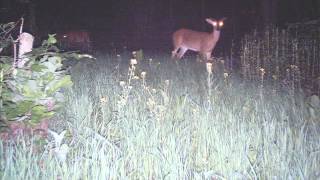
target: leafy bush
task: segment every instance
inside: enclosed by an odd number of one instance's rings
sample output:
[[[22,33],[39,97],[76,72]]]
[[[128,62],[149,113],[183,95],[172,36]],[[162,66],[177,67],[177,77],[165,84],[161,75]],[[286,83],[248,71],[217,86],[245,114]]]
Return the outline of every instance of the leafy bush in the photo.
[[[26,54],[28,60],[22,68],[17,68],[12,66],[13,58],[8,56],[0,56],[0,91],[1,97],[0,101],[1,115],[1,121],[6,124],[10,121],[19,121],[26,120],[29,124],[34,125],[38,124],[42,120],[52,117],[63,101],[64,100],[64,96],[62,92],[63,88],[69,87],[73,84],[71,78],[62,64],[64,60],[72,58],[78,59],[84,56],[76,53],[60,53],[58,48],[55,45],[56,42],[55,35],[49,35],[48,39],[44,41],[40,47],[34,48],[32,52]],[[7,38],[1,38],[1,45],[3,41],[7,42]]]

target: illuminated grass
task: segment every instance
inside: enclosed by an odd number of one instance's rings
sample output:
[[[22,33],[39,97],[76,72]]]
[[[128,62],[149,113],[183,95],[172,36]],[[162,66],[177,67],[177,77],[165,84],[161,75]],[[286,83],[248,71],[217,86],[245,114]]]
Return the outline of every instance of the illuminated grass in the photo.
[[[65,161],[59,161],[49,147],[42,153],[31,153],[30,146],[16,145],[8,148],[0,147],[1,155],[5,152],[6,156],[1,156],[1,174],[4,179],[160,179],[203,179],[213,177],[220,179],[319,179],[320,159],[319,119],[309,115],[309,107],[302,95],[293,96],[285,91],[275,90],[271,87],[238,80],[237,74],[231,74],[225,79],[222,74],[213,73],[210,77],[211,89],[209,94],[206,65],[193,62],[181,62],[177,64],[167,59],[155,58],[151,61],[138,62],[134,69],[128,67],[129,60],[125,59],[119,64],[108,57],[99,57],[95,63],[83,62],[73,69],[74,87],[71,91],[66,92],[67,96],[66,108],[59,113],[55,119],[63,125],[56,125],[55,131],[69,130],[63,142],[71,148]],[[136,76],[146,71],[145,82],[129,73],[134,70]]]

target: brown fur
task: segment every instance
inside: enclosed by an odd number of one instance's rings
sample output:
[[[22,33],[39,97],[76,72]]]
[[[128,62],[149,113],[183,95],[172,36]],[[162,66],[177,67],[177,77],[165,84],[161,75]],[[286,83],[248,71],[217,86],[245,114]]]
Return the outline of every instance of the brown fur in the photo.
[[[190,50],[198,52],[203,56],[204,56],[206,60],[210,60],[212,52],[215,47],[217,42],[218,42],[220,35],[220,29],[223,25],[223,20],[226,18],[224,18],[219,21],[215,20],[216,19],[207,18],[206,21],[213,27],[213,31],[211,33],[205,32],[200,32],[187,29],[181,29],[176,31],[173,35],[173,43],[174,49],[172,52],[172,58],[178,57],[176,58],[181,59],[187,50]],[[222,25],[219,25],[220,22],[222,22]]]

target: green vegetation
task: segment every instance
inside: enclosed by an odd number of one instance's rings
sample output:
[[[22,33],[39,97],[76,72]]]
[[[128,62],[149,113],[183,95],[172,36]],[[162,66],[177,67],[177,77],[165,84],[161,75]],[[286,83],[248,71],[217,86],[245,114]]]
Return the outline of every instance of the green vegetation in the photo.
[[[318,176],[320,159],[319,124],[319,116],[310,116],[310,109],[319,114],[319,107],[315,108],[306,102],[301,94],[296,96],[257,84],[239,81],[236,74],[231,74],[227,77],[220,77],[214,72],[211,76],[211,96],[208,96],[208,75],[205,65],[192,62],[181,62],[176,64],[165,59],[156,58],[149,62],[141,61],[128,67],[125,63],[118,64],[109,57],[99,57],[94,63],[84,62],[77,65],[72,71],[74,86],[66,94],[67,101],[64,108],[55,118],[63,123],[56,127],[56,131],[68,130],[66,136],[60,145],[68,148],[67,158],[62,160],[58,157],[65,152],[50,149],[54,142],[49,142],[44,152],[31,153],[34,146],[12,145],[8,148],[1,147],[2,154],[7,154],[1,157],[2,174],[5,179],[38,179],[47,178],[76,179],[82,178],[97,179],[195,179],[214,177],[221,179],[266,179],[276,177],[280,179],[312,179]],[[139,72],[138,77],[133,72]]]
[[[261,32],[255,31],[245,36],[242,41],[241,56],[241,70],[245,79],[256,80],[261,80],[261,76],[263,73],[264,79],[271,79],[275,85],[283,85],[284,83],[292,89],[302,89],[307,90],[307,93],[315,93],[320,94],[320,65],[319,61],[320,57],[320,34],[319,23],[313,24],[310,22],[303,24],[294,24],[285,29],[281,29],[274,27],[267,27],[266,30]]]
[[[16,67],[13,64],[14,59],[10,56],[0,56],[0,108],[0,118],[1,122],[4,126],[8,125],[13,121],[17,122],[22,121],[32,125],[37,125],[43,120],[52,117],[60,104],[64,100],[64,96],[60,89],[70,87],[72,83],[70,75],[67,75],[67,71],[63,68],[63,61],[70,58],[81,58],[82,55],[74,53],[60,53],[58,49],[55,45],[56,41],[54,35],[49,35],[49,38],[43,42],[42,46],[32,49],[34,50],[26,55],[28,59],[26,63],[23,67]],[[0,38],[6,40],[11,38]]]

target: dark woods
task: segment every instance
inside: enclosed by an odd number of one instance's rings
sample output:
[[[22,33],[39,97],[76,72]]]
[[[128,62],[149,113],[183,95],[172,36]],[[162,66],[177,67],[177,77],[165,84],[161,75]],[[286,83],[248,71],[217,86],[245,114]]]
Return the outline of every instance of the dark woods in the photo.
[[[303,1],[299,0],[229,0],[222,1],[214,0],[165,0],[161,1],[157,0],[144,0],[138,1],[116,0],[96,0],[92,1],[80,0],[59,0],[55,1],[45,0],[2,0],[0,12],[1,16],[1,23],[18,20],[23,15],[26,20],[25,31],[38,35],[37,37],[42,37],[49,33],[73,30],[85,30],[91,32],[93,42],[95,47],[99,48],[131,46],[131,48],[154,49],[160,49],[167,50],[171,48],[171,34],[179,28],[184,27],[201,31],[210,31],[210,27],[205,22],[205,17],[229,17],[222,36],[224,40],[217,48],[229,48],[232,40],[238,42],[244,33],[252,32],[252,29],[262,27],[267,24],[274,24],[283,25],[288,22],[300,22],[319,18],[320,14],[320,2],[317,0],[307,0]]]

